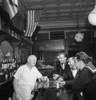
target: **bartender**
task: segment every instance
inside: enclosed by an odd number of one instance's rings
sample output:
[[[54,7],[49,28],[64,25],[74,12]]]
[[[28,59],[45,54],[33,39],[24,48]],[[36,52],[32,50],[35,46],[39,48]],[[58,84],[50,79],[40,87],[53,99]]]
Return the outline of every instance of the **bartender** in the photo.
[[[42,75],[38,70],[35,65],[36,65],[37,57],[34,55],[30,55],[27,60],[27,63],[21,66],[17,69],[17,71],[14,76],[13,85],[14,87],[13,100],[31,100],[32,99],[34,95],[32,94],[31,93],[35,86],[36,82],[37,79],[44,80],[45,79]]]

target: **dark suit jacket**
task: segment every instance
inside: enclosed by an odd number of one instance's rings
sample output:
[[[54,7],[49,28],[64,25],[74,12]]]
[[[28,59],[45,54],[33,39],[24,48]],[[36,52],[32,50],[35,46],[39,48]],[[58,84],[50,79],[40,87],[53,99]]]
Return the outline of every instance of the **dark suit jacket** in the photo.
[[[93,93],[91,94],[91,93],[89,93],[92,87],[93,87],[93,85],[91,86],[91,83],[93,83],[94,74],[93,71],[91,71],[95,69],[95,66],[93,65],[91,63],[87,65],[89,66],[89,68],[88,67],[84,67],[83,69],[75,79],[73,83],[72,88],[75,92],[83,92],[84,98],[85,100],[93,100],[92,98],[91,99],[88,98],[93,96],[92,95]],[[94,100],[96,100],[96,91],[95,91],[95,95],[94,96],[95,96],[95,99]],[[96,88],[95,88],[96,86],[94,86],[95,90],[96,90]],[[95,83],[96,83],[96,80]],[[94,89],[93,89],[94,90]],[[87,98],[87,99],[86,99]]]
[[[79,74],[81,71],[79,70],[76,74],[76,75],[75,78],[71,79],[73,80],[66,80],[66,85],[64,85],[70,89],[72,89],[72,86],[75,80],[76,77],[77,78]]]
[[[55,65],[55,69],[53,73],[59,74],[60,75],[64,77],[62,78],[66,81],[67,80],[72,80],[73,78],[73,76],[70,68],[68,64],[66,62],[65,69],[62,69],[61,64],[60,66],[60,62],[57,62],[56,67]]]

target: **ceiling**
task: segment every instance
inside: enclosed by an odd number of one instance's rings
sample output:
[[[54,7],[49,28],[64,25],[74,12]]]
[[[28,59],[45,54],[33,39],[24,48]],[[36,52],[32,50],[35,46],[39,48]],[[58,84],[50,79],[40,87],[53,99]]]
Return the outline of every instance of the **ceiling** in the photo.
[[[90,12],[94,8],[95,2],[94,0],[19,0],[19,4],[21,8],[19,8],[20,11],[25,10],[33,9],[38,10],[42,10],[42,11],[39,21],[39,25],[44,29],[49,28],[53,28],[68,27],[76,27],[77,23],[77,17],[78,15],[79,25],[79,26],[83,27],[84,26],[89,25],[87,17]]]
[[[78,23],[79,23],[79,27],[80,27],[84,28],[89,27],[91,26],[88,21],[88,15],[92,9],[93,9],[95,4],[95,0],[18,0],[18,9],[20,11],[16,14],[18,15],[20,14],[19,18],[20,16],[22,17],[21,20],[18,18],[17,19],[23,23],[22,26],[24,23],[25,17],[24,16],[24,12],[26,12],[28,10],[33,10],[37,11],[37,10],[41,11],[41,15],[40,16],[38,25],[41,27],[41,30],[55,29],[60,28],[58,29],[63,28],[76,28]],[[22,20],[23,18],[24,20]]]

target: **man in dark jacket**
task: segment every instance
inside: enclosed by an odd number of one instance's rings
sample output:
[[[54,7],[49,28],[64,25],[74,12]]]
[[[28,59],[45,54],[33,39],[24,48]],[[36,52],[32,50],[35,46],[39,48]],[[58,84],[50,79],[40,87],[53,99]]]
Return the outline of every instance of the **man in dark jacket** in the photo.
[[[84,99],[85,100],[96,100],[96,77],[95,72],[96,74],[96,69],[94,65],[93,65],[90,57],[84,52],[80,52],[75,55],[75,60],[76,66],[79,71],[78,71],[74,80],[70,81],[66,81],[62,84],[65,84],[65,86],[70,84],[72,86],[72,90],[75,92],[73,93],[80,94],[82,91]],[[78,100],[77,98],[76,100]]]
[[[68,80],[74,79],[73,78],[73,76],[70,68],[67,61],[67,56],[65,52],[59,52],[57,58],[58,58],[58,62],[56,64],[55,69],[53,75],[53,77],[56,77],[58,79],[61,75],[65,81]]]

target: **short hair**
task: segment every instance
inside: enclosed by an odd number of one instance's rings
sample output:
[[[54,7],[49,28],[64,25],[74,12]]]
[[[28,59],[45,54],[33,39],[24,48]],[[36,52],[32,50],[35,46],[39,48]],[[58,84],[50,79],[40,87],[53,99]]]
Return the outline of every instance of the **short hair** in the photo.
[[[68,63],[71,59],[75,64],[75,57],[70,57],[67,59]]]
[[[62,54],[66,57],[67,57],[67,53],[64,51],[60,52],[58,52],[57,58],[59,55],[63,55]]]
[[[86,64],[88,64],[91,60],[92,62],[92,57],[89,57],[85,52],[81,51],[81,52],[76,53],[75,58],[76,56],[77,60],[81,60],[82,61]]]
[[[69,57],[68,60],[73,59],[71,60],[75,61],[75,57]]]
[[[27,62],[30,62],[34,59],[36,59],[37,62],[37,57],[35,55],[31,55],[27,58]]]

